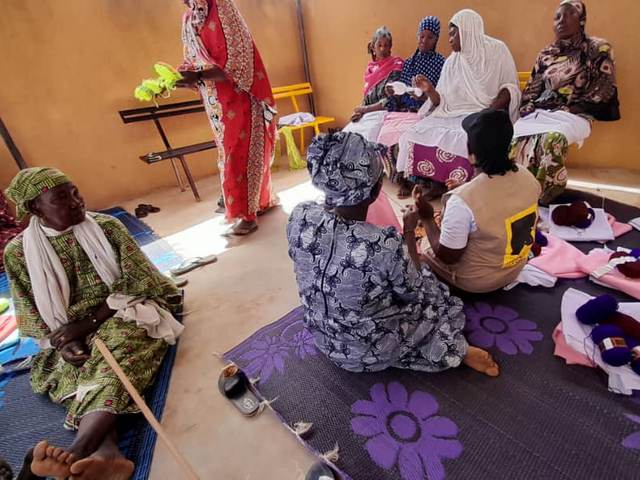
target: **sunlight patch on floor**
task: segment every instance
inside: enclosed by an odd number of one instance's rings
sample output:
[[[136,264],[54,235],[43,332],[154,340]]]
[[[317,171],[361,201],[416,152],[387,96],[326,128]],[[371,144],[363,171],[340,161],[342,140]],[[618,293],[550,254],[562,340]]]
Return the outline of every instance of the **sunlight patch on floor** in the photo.
[[[179,255],[186,259],[196,257],[202,257],[213,254],[219,255],[228,250],[229,239],[221,235],[232,226],[225,222],[225,215],[219,215],[206,221],[172,235],[165,238],[165,239]]]
[[[283,210],[287,215],[291,214],[296,205],[302,202],[309,201],[317,201],[321,203],[323,202],[323,193],[312,185],[311,181],[308,181],[278,193],[278,195]]]

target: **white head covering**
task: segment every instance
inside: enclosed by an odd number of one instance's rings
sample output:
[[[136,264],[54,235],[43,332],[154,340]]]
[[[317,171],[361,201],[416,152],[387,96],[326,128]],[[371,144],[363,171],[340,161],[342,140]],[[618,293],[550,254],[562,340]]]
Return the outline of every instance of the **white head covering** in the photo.
[[[495,101],[500,91],[506,88],[511,94],[509,112],[512,123],[517,120],[521,95],[516,66],[508,47],[501,41],[485,35],[482,17],[473,10],[465,9],[455,14],[450,22],[458,28],[461,42],[461,51],[452,53],[446,60],[438,86],[438,92],[441,98],[441,104],[435,109],[430,101],[425,102],[419,113],[423,116],[452,117],[474,113],[487,108]]]

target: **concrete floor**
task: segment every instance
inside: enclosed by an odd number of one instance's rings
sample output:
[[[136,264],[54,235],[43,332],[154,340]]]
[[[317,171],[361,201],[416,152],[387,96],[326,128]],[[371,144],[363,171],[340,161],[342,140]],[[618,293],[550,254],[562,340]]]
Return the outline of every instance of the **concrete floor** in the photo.
[[[260,229],[250,237],[230,240],[220,235],[226,228],[222,215],[214,213],[220,192],[218,177],[198,182],[203,201],[197,204],[189,191],[181,193],[178,188],[163,190],[123,204],[131,212],[138,203],[151,203],[162,208],[162,213],[150,215],[145,221],[173,245],[174,249],[186,258],[214,253],[219,256],[218,262],[188,274],[189,284],[186,288],[185,332],[181,338],[162,424],[191,464],[202,480],[301,479],[315,459],[285,428],[271,411],[266,411],[256,418],[246,419],[217,392],[217,378],[224,364],[214,353],[229,350],[260,328],[277,320],[299,304],[292,264],[287,254],[285,223],[290,210],[301,201],[315,198],[317,194],[309,184],[306,170],[294,172],[282,171],[274,174],[274,186],[281,196],[282,205],[260,219]],[[579,187],[593,192],[597,187],[603,196],[640,206],[640,175],[617,170],[571,170],[571,180],[631,187],[629,191],[612,190],[590,185]],[[186,478],[160,439],[156,448],[150,479],[157,480]],[[386,184],[384,189],[399,216],[402,203],[395,197],[396,187]]]

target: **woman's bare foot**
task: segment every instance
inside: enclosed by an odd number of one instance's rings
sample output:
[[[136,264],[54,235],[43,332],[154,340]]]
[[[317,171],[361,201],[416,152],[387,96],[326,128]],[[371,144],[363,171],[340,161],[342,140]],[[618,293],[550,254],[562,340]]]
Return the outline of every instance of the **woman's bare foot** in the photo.
[[[0,480],[12,480],[13,478],[13,472],[9,464],[2,458],[0,458]]]
[[[477,371],[492,377],[497,377],[499,374],[499,368],[497,364],[488,352],[473,346],[469,346],[467,354],[463,359],[463,363]]]
[[[74,455],[61,448],[50,446],[47,441],[41,441],[35,448],[33,454],[33,460],[31,464],[31,472],[40,477],[55,477],[56,479],[63,480],[69,477],[71,464],[75,461]]]
[[[249,221],[241,220],[232,228],[231,233],[236,236],[245,236],[250,234],[254,232],[258,229],[258,224],[257,220]]]
[[[71,467],[71,475],[70,480],[129,480],[133,474],[135,468],[134,464],[119,453],[114,453],[107,456],[101,456],[99,451],[94,455],[75,462]]]

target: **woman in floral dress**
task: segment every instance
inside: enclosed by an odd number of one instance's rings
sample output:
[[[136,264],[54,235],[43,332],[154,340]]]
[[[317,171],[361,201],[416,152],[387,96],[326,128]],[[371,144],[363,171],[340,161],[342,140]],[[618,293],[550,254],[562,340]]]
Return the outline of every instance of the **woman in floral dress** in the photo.
[[[620,119],[613,48],[607,40],[586,35],[587,10],[584,2],[577,0],[565,0],[559,6],[554,17],[555,42],[541,50],[533,68],[531,77],[523,93],[520,111],[520,120],[516,122],[511,154],[519,164],[526,166],[537,178],[542,188],[540,199],[541,205],[548,205],[565,190],[568,179],[566,164],[570,145],[574,143],[581,146],[590,133],[594,121],[615,121]]]
[[[272,191],[270,169],[274,155],[275,135],[275,103],[266,69],[248,28],[233,0],[183,0],[190,8],[183,17],[182,37],[184,48],[184,62],[179,68],[184,78],[177,86],[185,88],[197,88],[201,96],[217,143],[219,168],[227,220],[236,222],[232,230],[234,235],[248,235],[258,229],[258,213],[265,211],[275,204],[275,198]]]
[[[94,343],[98,337],[104,342],[136,389],[141,393],[150,385],[170,343],[174,343],[183,328],[172,315],[181,307],[182,298],[175,285],[160,273],[142,252],[124,226],[116,219],[106,215],[86,213],[83,200],[77,189],[63,173],[51,168],[32,168],[20,172],[6,191],[7,197],[17,204],[18,219],[30,212],[32,217],[28,228],[6,247],[4,258],[21,335],[35,339],[42,348],[31,369],[31,384],[35,393],[46,394],[55,402],[63,404],[67,410],[64,427],[78,431],[76,438],[69,450],[51,447],[45,440],[36,446],[31,471],[42,477],[102,480],[129,479],[135,466],[123,457],[118,450],[115,424],[119,414],[139,412],[137,407]]]

